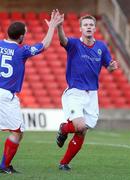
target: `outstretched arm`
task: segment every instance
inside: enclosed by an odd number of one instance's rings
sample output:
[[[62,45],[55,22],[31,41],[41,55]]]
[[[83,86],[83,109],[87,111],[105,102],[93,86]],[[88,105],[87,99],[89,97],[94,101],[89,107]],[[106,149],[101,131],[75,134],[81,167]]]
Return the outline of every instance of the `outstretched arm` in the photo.
[[[58,25],[57,29],[60,42],[63,46],[66,46],[68,41],[68,40],[64,32],[63,25],[61,24],[62,25]]]
[[[44,49],[46,49],[50,46],[53,36],[55,29],[58,25],[59,24],[63,21],[62,20],[61,15],[57,12],[53,11],[51,15],[51,19],[48,25],[49,26],[48,31],[42,42],[44,46]]]
[[[62,17],[62,21],[57,27],[58,34],[60,42],[63,46],[66,46],[68,41],[67,37],[66,36],[63,28],[64,14],[62,14],[61,17]],[[57,12],[59,12],[58,9]]]

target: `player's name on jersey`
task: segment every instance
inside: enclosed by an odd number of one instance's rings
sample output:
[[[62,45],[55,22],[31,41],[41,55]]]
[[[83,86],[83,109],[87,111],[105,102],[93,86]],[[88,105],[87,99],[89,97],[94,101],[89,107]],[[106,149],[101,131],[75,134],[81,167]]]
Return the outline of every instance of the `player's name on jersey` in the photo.
[[[14,49],[11,49],[0,47],[0,54],[2,54],[12,56],[14,55]]]

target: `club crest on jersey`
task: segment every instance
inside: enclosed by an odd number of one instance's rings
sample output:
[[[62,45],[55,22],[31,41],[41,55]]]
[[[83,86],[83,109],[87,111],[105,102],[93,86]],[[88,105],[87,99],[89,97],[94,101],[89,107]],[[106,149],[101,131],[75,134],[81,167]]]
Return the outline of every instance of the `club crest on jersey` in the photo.
[[[38,50],[36,47],[32,46],[30,52],[31,50],[31,54],[34,55],[35,55]]]
[[[100,49],[98,49],[98,54],[101,55],[102,54],[102,50]]]

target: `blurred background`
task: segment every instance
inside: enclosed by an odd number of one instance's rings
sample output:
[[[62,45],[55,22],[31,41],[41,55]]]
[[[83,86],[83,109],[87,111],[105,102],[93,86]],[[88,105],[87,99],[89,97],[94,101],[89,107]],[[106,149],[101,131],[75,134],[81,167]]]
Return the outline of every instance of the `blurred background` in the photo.
[[[53,9],[58,8],[61,12],[65,13],[64,29],[67,36],[76,37],[80,37],[78,18],[79,19],[81,15],[90,14],[96,17],[97,21],[97,30],[95,34],[95,38],[106,42],[111,52],[113,58],[119,62],[119,69],[112,73],[110,73],[104,68],[101,73],[100,78],[99,98],[100,112],[100,119],[97,128],[106,129],[130,129],[130,2],[127,0],[72,0],[30,0],[21,0],[23,1],[15,0],[0,0],[0,39],[6,38],[6,31],[11,21],[22,21],[26,23],[28,30],[24,43],[31,45],[42,40],[45,35],[47,30],[47,26],[44,21],[44,19],[50,19],[50,14]],[[39,55],[32,58],[27,62],[26,67],[25,81],[24,82],[22,92],[18,95],[20,98],[24,119],[28,130],[57,130],[59,123],[65,119],[61,108],[61,96],[63,91],[66,87],[65,75],[66,57],[65,51],[59,44],[57,33],[55,32],[52,43],[48,50]]]

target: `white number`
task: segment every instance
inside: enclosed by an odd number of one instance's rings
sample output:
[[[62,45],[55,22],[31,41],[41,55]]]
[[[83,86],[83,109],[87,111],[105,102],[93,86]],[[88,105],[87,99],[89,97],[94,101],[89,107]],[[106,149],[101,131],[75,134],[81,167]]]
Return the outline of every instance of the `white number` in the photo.
[[[13,72],[13,68],[7,61],[11,60],[10,61],[12,60],[12,56],[4,55],[2,55],[1,67],[5,68],[9,71],[7,73],[3,72],[0,72],[1,76],[5,78],[8,78],[12,76]]]

